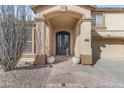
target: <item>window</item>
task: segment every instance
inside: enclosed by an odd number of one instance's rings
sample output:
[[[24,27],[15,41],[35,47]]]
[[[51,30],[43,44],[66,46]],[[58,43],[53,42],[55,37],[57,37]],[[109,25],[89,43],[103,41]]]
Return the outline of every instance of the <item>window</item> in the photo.
[[[92,22],[92,26],[96,26],[100,27],[104,26],[104,22],[103,13],[93,13],[92,15],[93,21]]]
[[[32,53],[32,30],[27,30],[29,31],[29,35],[27,41],[25,49],[24,48],[24,53]]]

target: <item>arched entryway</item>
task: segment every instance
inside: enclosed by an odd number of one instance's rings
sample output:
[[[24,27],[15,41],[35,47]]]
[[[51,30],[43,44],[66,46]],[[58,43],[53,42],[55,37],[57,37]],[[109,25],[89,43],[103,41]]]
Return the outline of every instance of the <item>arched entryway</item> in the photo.
[[[70,55],[70,33],[65,31],[59,31],[61,32],[57,32],[56,35],[56,55]]]
[[[60,55],[69,55],[74,56],[76,54],[75,51],[77,52],[78,55],[80,53],[76,51],[75,48],[75,43],[77,36],[80,31],[80,22],[83,16],[85,16],[84,12],[82,11],[83,12],[76,10],[74,10],[76,9],[69,6],[60,6],[59,9],[60,10],[56,9],[53,9],[55,10],[49,9],[53,11],[50,11],[43,13],[43,15],[47,24],[49,31],[48,30],[49,34],[49,40],[46,40],[49,42],[48,49],[48,55],[55,55],[53,56]],[[58,43],[56,39],[57,39],[56,34],[59,32],[64,32],[62,31],[67,32],[69,32],[70,33],[69,38],[69,44],[67,49],[67,45],[66,47],[66,49],[64,45],[60,47],[59,44],[55,44]],[[65,11],[63,11],[63,9],[65,9]],[[64,39],[64,35],[62,35],[63,37]],[[66,7],[64,8],[62,7]],[[63,39],[62,41],[64,41]],[[62,12],[61,10],[62,9]],[[61,38],[61,35],[60,36]]]
[[[42,36],[38,34],[37,33],[38,40],[41,42],[39,43],[36,42],[39,50],[43,50],[41,52],[37,51],[36,54],[36,56],[41,56],[40,58],[36,58],[38,61],[42,59],[44,59],[44,63],[46,58],[46,56],[50,56],[63,55],[69,55],[78,57],[81,59],[81,63],[84,64],[92,64],[92,57],[91,38],[91,9],[85,7],[83,8],[79,6],[56,6],[52,8],[48,7],[45,8],[40,10],[39,13],[37,20],[36,27],[37,32],[43,33]],[[64,45],[62,42],[61,47],[59,53],[58,51],[59,43],[55,44],[58,39],[56,40],[56,34],[57,32],[61,32],[59,31],[66,31],[70,33],[69,39],[70,41],[66,47],[64,49]],[[62,36],[66,35],[65,34],[61,35],[63,34],[58,33]],[[61,39],[63,42],[65,39]],[[59,38],[59,35],[57,35],[58,36],[57,38]],[[57,50],[56,48],[57,46]],[[59,42],[60,40],[58,41]],[[56,53],[57,51],[57,54]],[[42,57],[44,58],[41,58]]]

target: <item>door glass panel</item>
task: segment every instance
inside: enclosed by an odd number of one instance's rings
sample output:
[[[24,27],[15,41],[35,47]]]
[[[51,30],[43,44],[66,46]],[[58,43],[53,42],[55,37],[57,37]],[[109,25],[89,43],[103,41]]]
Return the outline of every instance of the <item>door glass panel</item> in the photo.
[[[70,53],[70,33],[62,31],[63,32],[58,32],[56,35],[56,54],[59,55],[69,55]]]

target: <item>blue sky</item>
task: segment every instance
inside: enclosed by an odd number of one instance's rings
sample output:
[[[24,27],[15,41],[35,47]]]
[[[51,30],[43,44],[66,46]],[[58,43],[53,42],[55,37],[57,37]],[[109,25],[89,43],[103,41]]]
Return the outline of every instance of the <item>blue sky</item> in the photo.
[[[36,15],[35,14],[32,10],[30,6],[29,7],[31,13],[32,19],[34,19]]]

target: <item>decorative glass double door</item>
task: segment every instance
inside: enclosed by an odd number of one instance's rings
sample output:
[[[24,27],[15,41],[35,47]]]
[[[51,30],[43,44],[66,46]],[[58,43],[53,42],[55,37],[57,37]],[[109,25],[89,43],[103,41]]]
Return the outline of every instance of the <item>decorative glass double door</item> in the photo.
[[[70,33],[62,31],[63,32],[60,32],[56,33],[56,55],[70,55]]]

